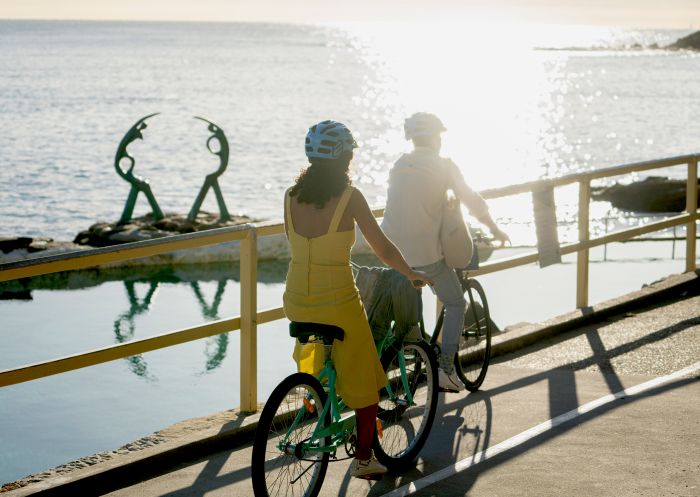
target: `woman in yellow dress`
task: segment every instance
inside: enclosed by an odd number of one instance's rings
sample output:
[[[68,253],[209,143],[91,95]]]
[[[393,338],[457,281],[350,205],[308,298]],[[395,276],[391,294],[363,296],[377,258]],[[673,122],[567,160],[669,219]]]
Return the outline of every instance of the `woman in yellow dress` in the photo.
[[[355,410],[357,423],[357,445],[351,475],[362,478],[371,478],[385,473],[386,469],[372,454],[371,445],[374,434],[379,390],[386,384],[387,380],[378,357],[366,315],[353,279],[350,263],[350,252],[355,240],[355,222],[377,256],[419,286],[433,282],[422,273],[412,270],[394,244],[386,237],[377,223],[363,195],[350,184],[349,167],[356,143],[347,127],[336,121],[324,121],[309,128],[305,147],[310,166],[304,170],[285,194],[285,228],[291,249],[291,257],[283,300],[285,315],[292,321],[321,323],[338,326],[345,331],[344,340],[334,342],[332,356],[337,372],[337,390],[347,405]],[[317,345],[301,345],[297,342],[294,355],[300,371],[316,374],[322,367],[322,353]]]

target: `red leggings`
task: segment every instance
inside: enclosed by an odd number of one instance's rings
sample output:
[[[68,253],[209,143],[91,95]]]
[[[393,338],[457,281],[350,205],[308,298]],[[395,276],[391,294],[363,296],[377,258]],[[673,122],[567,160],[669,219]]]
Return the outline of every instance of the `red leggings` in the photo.
[[[355,409],[357,432],[357,440],[355,458],[362,460],[368,460],[371,456],[371,447],[374,434],[376,427],[376,416],[378,407],[377,403],[360,409]]]

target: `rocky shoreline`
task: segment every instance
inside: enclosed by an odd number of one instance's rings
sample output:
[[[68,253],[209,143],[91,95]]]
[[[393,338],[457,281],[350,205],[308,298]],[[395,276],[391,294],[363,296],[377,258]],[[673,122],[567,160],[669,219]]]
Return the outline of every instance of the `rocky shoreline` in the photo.
[[[653,43],[646,46],[636,43],[622,47],[616,48],[605,46],[579,47],[574,46],[558,48],[538,47],[539,50],[564,51],[597,51],[620,50],[667,50],[676,51],[681,50],[696,51],[700,51],[700,31],[698,31],[678,39],[673,43],[661,46],[657,43]]]
[[[618,183],[605,187],[593,187],[591,193],[592,199],[598,201],[609,201],[614,208],[626,211],[645,213],[677,213],[686,210],[686,198],[687,182],[683,180],[675,180],[664,177],[651,176],[642,180],[627,184]],[[698,184],[700,192],[700,179]]]
[[[0,263],[8,263],[67,253],[167,237],[172,236],[246,224],[261,221],[242,215],[232,216],[230,220],[221,221],[218,216],[202,211],[194,222],[188,220],[184,214],[168,213],[163,219],[155,220],[151,214],[133,219],[126,223],[111,222],[98,222],[77,234],[73,241],[58,241],[50,238],[14,237],[0,238]],[[101,267],[195,264],[240,261],[240,241],[226,243],[194,249],[176,251],[138,259],[109,264]],[[287,243],[283,234],[261,238],[258,242],[258,259],[263,260],[285,259],[288,255]]]
[[[44,237],[0,237],[0,264],[10,263],[49,256],[165,237],[251,223],[261,222],[244,215],[233,216],[230,220],[222,221],[213,214],[202,212],[193,223],[182,214],[170,213],[160,220],[156,220],[150,215],[135,218],[126,223],[98,222],[77,234],[73,241],[58,241]],[[639,181],[602,187],[593,187],[591,196],[594,201],[607,201],[615,208],[625,211],[645,213],[673,213],[685,211],[686,205],[686,181],[652,176]],[[101,267],[137,267],[159,265],[187,265],[240,262],[240,241],[233,241],[225,243],[193,249],[182,250],[136,259],[109,264]],[[277,234],[258,238],[258,261],[288,260],[289,256],[288,244],[284,234]],[[473,228],[472,235],[479,247],[480,261],[488,260],[494,248],[485,240],[482,231]],[[353,255],[371,255],[371,249],[358,230]]]
[[[73,241],[56,241],[50,238],[14,237],[0,238],[0,264],[22,261],[36,258],[148,240],[227,227],[238,226],[262,221],[245,216],[233,216],[229,221],[222,221],[213,214],[201,212],[194,223],[189,221],[185,215],[174,213],[166,214],[165,218],[156,221],[150,214],[121,223],[98,222],[77,234]],[[147,257],[108,264],[100,267],[134,267],[158,265],[186,265],[205,264],[240,261],[240,241],[233,241],[194,249],[181,250]],[[286,235],[282,233],[258,238],[257,243],[257,256],[260,261],[288,260],[290,256]],[[485,241],[480,229],[472,229],[472,235],[479,246],[480,260],[487,260],[494,248]],[[356,242],[353,248],[353,255],[368,255],[373,252],[358,230],[356,234]]]

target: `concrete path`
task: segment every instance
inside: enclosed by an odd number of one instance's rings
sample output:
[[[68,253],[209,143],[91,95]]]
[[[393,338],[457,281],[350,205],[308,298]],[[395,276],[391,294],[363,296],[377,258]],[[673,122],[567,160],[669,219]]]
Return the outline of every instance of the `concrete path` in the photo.
[[[388,476],[374,484],[348,477],[349,461],[331,463],[321,496],[381,496],[400,488],[394,495],[409,495],[409,482],[425,483],[424,478],[464,460],[471,462],[473,456],[536,426],[606,396],[697,364],[700,359],[700,296],[697,295],[591,325],[501,359],[490,368],[482,391],[471,394],[440,394],[440,416],[415,468],[398,475]],[[698,497],[700,488],[700,367],[692,373],[600,406],[516,445],[451,477],[442,478],[412,494],[419,496],[617,496],[672,496]],[[231,451],[224,451],[161,476],[108,494],[113,497],[140,496],[252,496],[250,480],[250,445]]]
[[[549,338],[543,330],[559,327],[566,319],[559,319],[540,328],[497,339],[500,351],[517,350],[494,359],[481,392],[439,395],[439,413],[429,439],[414,468],[372,483],[349,477],[349,460],[331,463],[320,496],[411,496],[599,496],[700,497],[700,283],[696,275],[689,275],[649,299],[640,294],[609,305],[607,318]],[[114,497],[252,496],[250,477],[250,444],[231,449],[235,436],[200,438],[196,432],[178,450],[159,448],[144,450],[140,460],[113,461],[107,469],[99,467],[31,485],[3,494],[12,497],[31,495],[108,495]],[[197,450],[205,457],[178,465],[172,463]],[[240,423],[250,431],[257,417],[251,416]],[[136,484],[135,475],[150,471],[148,479]],[[228,418],[220,429],[239,423]],[[168,467],[156,477],[154,467]],[[215,444],[224,449],[212,453]],[[686,373],[669,377],[680,370]]]

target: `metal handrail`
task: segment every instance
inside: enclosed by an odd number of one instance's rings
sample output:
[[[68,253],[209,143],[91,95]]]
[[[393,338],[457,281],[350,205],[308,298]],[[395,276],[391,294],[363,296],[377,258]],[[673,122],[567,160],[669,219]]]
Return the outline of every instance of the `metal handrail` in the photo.
[[[243,412],[257,411],[257,325],[285,318],[281,307],[257,311],[257,238],[284,233],[284,225],[279,222],[254,223],[102,248],[67,253],[4,264],[0,264],[0,282],[124,261],[181,250],[234,241],[240,241],[241,292],[241,316],[205,324],[57,359],[0,371],[0,387],[16,384],[49,376],[236,330],[241,330],[240,353],[240,407]],[[579,308],[588,306],[588,272],[589,250],[594,247],[683,224],[687,224],[686,243],[686,271],[694,271],[696,264],[695,240],[697,235],[697,176],[700,153],[629,164],[486,190],[479,193],[486,199],[493,199],[577,183],[579,184],[579,242],[561,245],[560,254],[577,253],[577,281],[576,304]],[[590,239],[588,226],[591,180],[678,165],[687,165],[687,201],[685,213],[655,222]],[[527,254],[485,263],[477,270],[469,273],[477,276],[536,262],[538,258],[537,251]],[[383,216],[384,208],[377,208],[372,211],[377,218]]]

